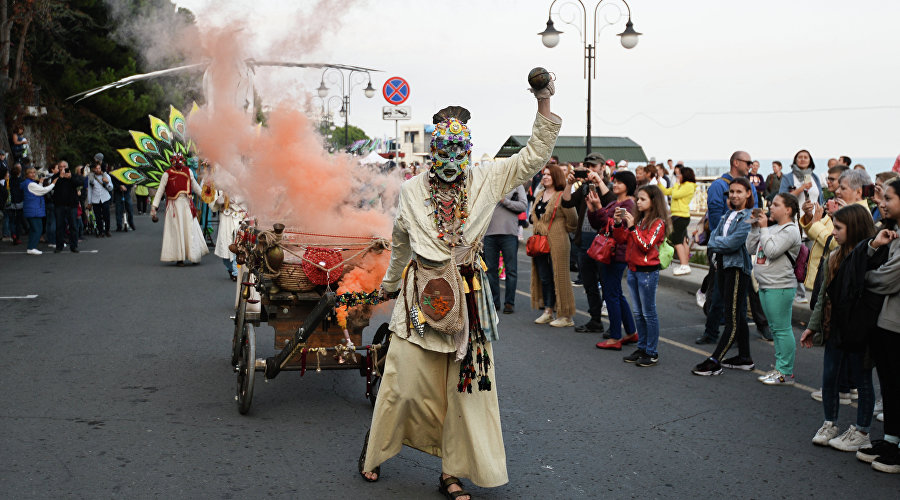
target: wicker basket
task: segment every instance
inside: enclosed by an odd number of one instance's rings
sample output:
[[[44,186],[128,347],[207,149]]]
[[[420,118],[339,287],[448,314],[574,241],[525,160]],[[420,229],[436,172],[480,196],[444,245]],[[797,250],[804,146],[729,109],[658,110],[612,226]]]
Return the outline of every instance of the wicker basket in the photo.
[[[309,279],[306,273],[299,262],[284,262],[278,275],[275,279],[276,284],[283,290],[302,292],[313,290],[315,286]]]

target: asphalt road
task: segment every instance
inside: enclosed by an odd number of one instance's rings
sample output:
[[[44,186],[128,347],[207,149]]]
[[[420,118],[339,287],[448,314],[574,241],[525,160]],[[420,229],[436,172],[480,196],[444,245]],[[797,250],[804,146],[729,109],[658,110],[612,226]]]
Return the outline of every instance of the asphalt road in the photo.
[[[372,412],[364,393],[366,380],[353,371],[286,373],[265,384],[258,376],[251,413],[239,416],[233,397],[234,377],[229,366],[233,285],[218,259],[209,254],[200,265],[178,268],[158,262],[162,225],[137,217],[138,232],[84,241],[81,252],[27,256],[22,248],[0,243],[1,389],[5,395],[0,415],[0,487],[5,498],[436,498],[440,460],[409,448],[383,465],[379,483],[365,483],[356,474],[356,461]],[[468,488],[478,498],[790,498],[813,497],[897,498],[900,477],[876,472],[850,454],[813,446],[810,440],[822,421],[822,410],[803,387],[767,387],[756,381],[756,374],[730,371],[712,379],[692,376],[688,370],[704,357],[692,342],[702,329],[703,316],[689,290],[664,284],[657,295],[663,338],[659,366],[642,369],[620,361],[623,354],[593,348],[601,335],[534,325],[527,294],[530,265],[522,254],[516,314],[502,316],[501,341],[495,344],[497,382],[511,483],[495,489]],[[819,386],[822,351],[797,351],[797,382],[814,389]],[[751,349],[760,369],[769,370],[774,358],[771,344],[754,339]],[[274,352],[271,327],[258,329],[258,357]],[[839,423],[842,429],[854,421],[855,409],[844,406]],[[576,288],[579,309],[584,310],[584,293]],[[875,421],[872,434],[880,438],[883,425]]]

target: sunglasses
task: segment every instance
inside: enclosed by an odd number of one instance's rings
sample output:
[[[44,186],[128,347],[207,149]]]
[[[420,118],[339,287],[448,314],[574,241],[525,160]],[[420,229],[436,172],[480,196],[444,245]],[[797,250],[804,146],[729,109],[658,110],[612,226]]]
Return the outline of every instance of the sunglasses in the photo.
[[[749,166],[753,166],[751,165],[755,162],[752,160],[747,160],[739,159],[737,160],[745,163]]]

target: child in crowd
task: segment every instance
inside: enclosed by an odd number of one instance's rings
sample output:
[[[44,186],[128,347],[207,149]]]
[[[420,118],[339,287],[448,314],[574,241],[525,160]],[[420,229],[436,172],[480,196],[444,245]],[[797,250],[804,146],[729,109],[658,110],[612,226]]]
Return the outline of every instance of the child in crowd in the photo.
[[[758,378],[766,385],[788,385],[794,383],[793,368],[795,356],[795,339],[791,325],[792,307],[797,281],[793,268],[801,247],[801,235],[796,220],[800,212],[798,199],[790,193],[780,193],[773,200],[770,213],[775,225],[770,228],[768,218],[755,208],[749,221],[752,228],[746,242],[747,249],[752,255],[754,274],[759,284],[759,294],[763,310],[769,321],[773,335],[776,361],[775,369]]]
[[[614,237],[617,243],[627,243],[626,257],[629,270],[627,280],[632,299],[632,310],[638,333],[638,349],[630,355],[623,358],[625,362],[634,363],[640,367],[654,366],[658,361],[659,324],[656,309],[656,291],[658,286],[660,266],[659,247],[665,240],[672,227],[664,194],[656,185],[648,185],[638,189],[636,195],[637,218],[624,208],[616,211],[614,231]]]
[[[723,367],[747,371],[753,370],[755,366],[750,354],[749,335],[746,313],[747,293],[750,284],[751,260],[745,244],[751,227],[748,221],[754,201],[750,182],[745,177],[737,177],[729,185],[728,201],[730,210],[722,217],[709,239],[706,250],[714,255],[710,262],[717,268],[718,291],[722,294],[725,313],[725,329],[712,356],[694,367],[692,373],[699,376],[720,375],[723,371]],[[722,359],[736,340],[739,351],[738,355],[728,359]]]
[[[833,236],[839,246],[825,257],[824,280],[813,312],[807,328],[802,334],[800,342],[803,347],[812,347],[814,334],[821,332],[824,336],[825,349],[823,360],[822,402],[825,420],[812,440],[813,444],[832,447],[844,451],[854,451],[871,446],[868,434],[873,416],[874,398],[871,369],[864,369],[864,352],[850,352],[841,348],[841,335],[831,310],[836,306],[831,297],[835,292],[830,285],[834,282],[842,283],[844,278],[843,274],[850,272],[847,267],[842,265],[857,245],[875,234],[874,224],[870,213],[859,204],[844,206],[832,215],[834,225]],[[838,381],[841,367],[844,363],[848,366],[850,378],[858,383],[857,425],[851,425],[842,436],[836,423],[839,409]]]

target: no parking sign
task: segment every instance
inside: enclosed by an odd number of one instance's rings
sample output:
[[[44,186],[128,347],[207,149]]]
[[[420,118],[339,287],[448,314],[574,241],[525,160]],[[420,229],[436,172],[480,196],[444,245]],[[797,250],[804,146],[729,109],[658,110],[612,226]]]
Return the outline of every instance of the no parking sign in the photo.
[[[383,87],[383,95],[387,102],[394,105],[399,105],[403,103],[409,98],[410,88],[406,80],[400,77],[390,77],[385,83]]]

